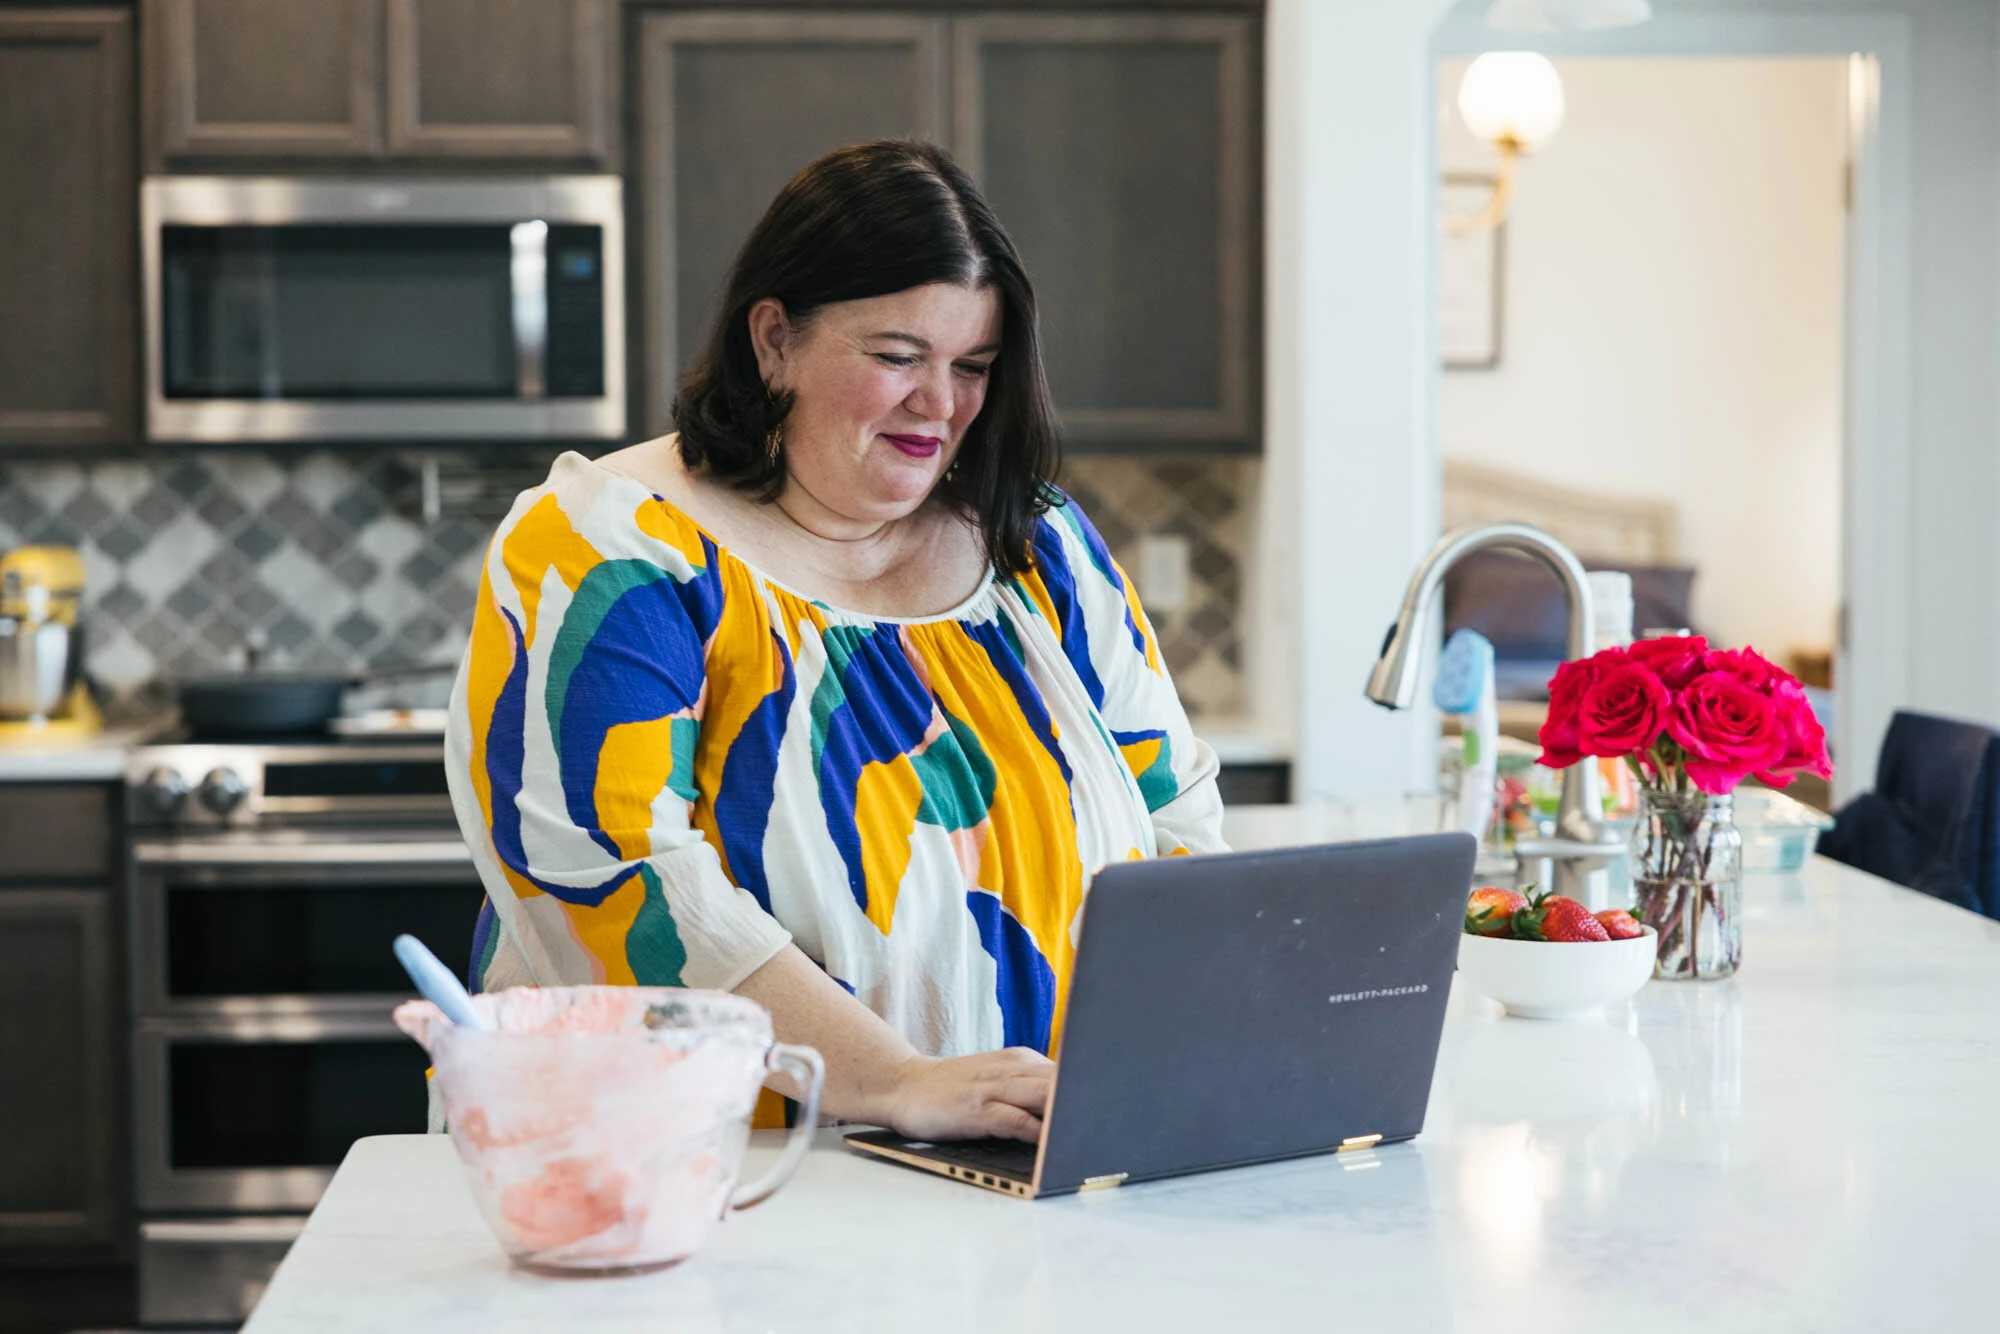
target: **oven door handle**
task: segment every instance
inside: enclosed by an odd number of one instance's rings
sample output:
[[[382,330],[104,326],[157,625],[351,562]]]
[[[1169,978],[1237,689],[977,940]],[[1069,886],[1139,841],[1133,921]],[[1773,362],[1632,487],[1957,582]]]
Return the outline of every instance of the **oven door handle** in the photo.
[[[289,1245],[297,1241],[307,1221],[304,1216],[276,1216],[214,1219],[210,1220],[147,1220],[140,1224],[141,1241],[148,1244],[180,1245],[273,1244]]]
[[[222,1001],[213,1009],[141,1017],[137,1022],[137,1038],[141,1048],[161,1049],[176,1042],[299,1044],[352,1041],[395,1043],[406,1038],[394,1024],[391,1010],[404,999],[417,999],[411,995],[295,998],[276,997],[245,1001]]]
[[[472,864],[472,853],[462,841],[351,843],[290,842],[261,840],[239,842],[162,840],[137,842],[132,853],[139,866],[162,865],[187,866],[193,865],[272,866],[323,865],[349,867],[361,865]]]

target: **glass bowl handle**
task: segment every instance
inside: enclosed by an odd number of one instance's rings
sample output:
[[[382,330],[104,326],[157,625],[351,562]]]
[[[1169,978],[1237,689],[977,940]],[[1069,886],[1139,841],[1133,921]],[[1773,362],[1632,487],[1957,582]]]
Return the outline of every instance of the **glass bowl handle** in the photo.
[[[730,1201],[732,1209],[745,1209],[762,1202],[776,1192],[793,1174],[811,1146],[817,1125],[818,1111],[825,1076],[823,1059],[814,1048],[795,1045],[775,1044],[766,1058],[766,1070],[785,1072],[803,1093],[796,1116],[779,1159],[761,1178],[738,1189]]]

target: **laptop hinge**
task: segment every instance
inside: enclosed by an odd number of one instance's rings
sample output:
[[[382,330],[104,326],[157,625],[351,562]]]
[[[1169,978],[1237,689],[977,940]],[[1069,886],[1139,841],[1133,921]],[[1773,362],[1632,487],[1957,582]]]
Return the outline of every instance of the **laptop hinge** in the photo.
[[[1383,1136],[1377,1133],[1343,1139],[1337,1152],[1344,1152],[1361,1150],[1371,1148],[1382,1140]]]
[[[1119,1187],[1127,1178],[1129,1174],[1125,1172],[1088,1177],[1078,1189],[1079,1193]]]

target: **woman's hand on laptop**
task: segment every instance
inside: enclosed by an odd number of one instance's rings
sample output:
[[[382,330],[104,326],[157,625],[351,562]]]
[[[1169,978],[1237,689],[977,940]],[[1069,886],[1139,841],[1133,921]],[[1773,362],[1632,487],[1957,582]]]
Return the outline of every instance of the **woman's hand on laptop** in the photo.
[[[1028,1048],[1009,1048],[965,1057],[945,1059],[918,1056],[904,1062],[886,1099],[887,1123],[902,1135],[921,1139],[1004,1138],[1034,1142],[1040,1137],[1041,1121],[1052,1085],[1055,1066],[1050,1059]]]
[[[911,1138],[948,1139],[995,1137],[1037,1141],[1053,1078],[1054,1062],[1028,1048],[1012,1048],[947,1060],[923,1056],[864,1005],[830,978],[794,945],[787,945],[734,989],[770,1011],[778,1040],[814,1047],[824,1058],[827,1075],[821,1110],[836,1119],[887,1126]],[[773,1076],[771,1084],[791,1097],[799,1093],[784,1076]]]

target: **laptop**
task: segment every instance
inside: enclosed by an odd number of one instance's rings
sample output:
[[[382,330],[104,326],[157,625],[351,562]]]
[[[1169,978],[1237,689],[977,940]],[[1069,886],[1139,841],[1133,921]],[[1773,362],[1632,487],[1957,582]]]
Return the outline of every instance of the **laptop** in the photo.
[[[1116,863],[1098,872],[1087,898],[1054,1081],[1038,1144],[1005,1140],[921,1141],[878,1129],[846,1135],[850,1149],[1019,1198],[1037,1198],[1411,1139],[1423,1125],[1477,847],[1470,835],[1455,833],[1357,843]]]

